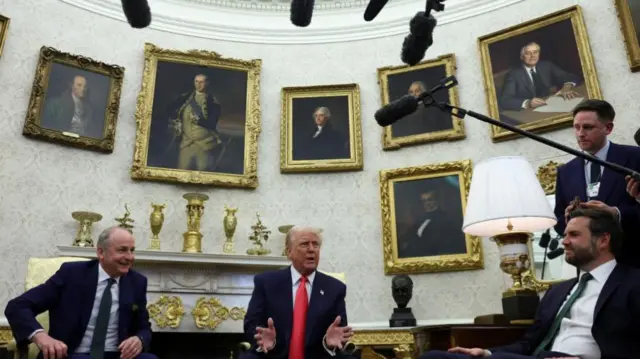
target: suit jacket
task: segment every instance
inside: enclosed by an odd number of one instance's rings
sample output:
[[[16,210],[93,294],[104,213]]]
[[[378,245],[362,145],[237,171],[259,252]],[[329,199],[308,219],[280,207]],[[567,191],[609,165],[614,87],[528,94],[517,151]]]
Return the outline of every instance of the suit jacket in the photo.
[[[455,217],[447,217],[446,213],[442,212],[438,212],[430,217],[431,221],[424,229],[421,236],[417,234],[420,227],[426,218],[417,222],[399,237],[398,242],[399,246],[398,251],[399,258],[407,258],[455,254],[462,254],[466,253],[466,243],[465,236],[461,229],[463,223],[456,223]]]
[[[293,160],[317,160],[348,159],[350,156],[349,139],[344,136],[333,128],[329,122],[323,128],[321,132],[317,137],[313,137],[317,131],[317,127],[314,127],[313,131],[304,136],[296,141],[297,146],[294,146]]]
[[[75,110],[75,105],[70,91],[66,91],[61,95],[46,103],[44,114],[41,120],[41,125],[46,128],[61,131],[71,131],[71,125]],[[84,132],[77,135],[100,139],[103,137],[104,127],[104,113],[96,113],[92,104],[91,104],[86,97],[82,101],[84,112],[84,118],[86,122],[86,126]]]
[[[622,228],[625,234],[623,249],[617,259],[621,262],[640,267],[640,204],[626,192],[626,185],[625,176],[604,167],[598,195],[595,199],[603,202],[610,206],[616,206],[620,212]],[[564,216],[565,209],[576,196],[583,201],[587,201],[587,188],[585,174],[585,164],[583,159],[576,158],[559,167],[557,173],[554,211],[558,221],[554,228],[558,234],[563,234],[566,227]],[[611,142],[606,160],[640,172],[640,147],[620,145]]]
[[[601,359],[637,359],[640,352],[640,325],[640,270],[619,263],[614,269],[603,287],[596,304],[592,329],[592,334],[601,351]],[[540,304],[534,323],[529,329],[522,340],[514,344],[488,349],[493,353],[503,352],[524,355],[531,355],[547,334],[557,314],[571,290],[577,282],[577,277],[553,286],[547,291]],[[538,357],[548,357],[543,354]]]
[[[43,329],[34,317],[48,310],[50,319],[49,330],[50,336],[65,343],[68,348],[68,353],[74,353],[81,342],[88,324],[95,298],[98,279],[98,260],[64,263],[58,271],[43,284],[33,288],[8,302],[5,313],[17,343],[29,341],[28,336],[38,329]],[[127,274],[121,277],[119,281],[119,343],[132,336],[139,336],[143,343],[144,349],[148,350],[151,338],[151,331],[146,301],[147,278],[131,269]]]
[[[246,338],[252,345],[250,357],[265,356],[272,358],[288,358],[289,345],[293,327],[293,286],[290,267],[281,270],[265,272],[254,277],[254,289],[244,321],[244,331]],[[342,320],[341,326],[347,326],[347,319],[345,303],[346,285],[338,280],[320,272],[316,271],[308,309],[305,333],[305,359],[334,358],[325,349],[323,345],[323,339],[327,329],[339,314]],[[276,347],[267,354],[256,352],[257,346],[254,337],[256,333],[256,327],[266,327],[268,318],[272,318],[276,332]],[[337,356],[342,355],[337,351]]]
[[[203,119],[197,123],[198,125],[214,132],[218,133],[217,128],[218,123],[222,110],[221,106],[212,94],[206,93],[206,112],[201,113]],[[171,119],[177,119],[182,120],[182,115],[184,108],[192,104],[200,111],[200,108],[193,99],[195,95],[195,91],[192,91],[181,94],[167,105],[167,111]]]
[[[500,108],[504,110],[521,110],[524,101],[536,97],[533,82],[523,65],[510,70],[507,74],[505,78],[499,101]],[[580,79],[579,77],[562,69],[553,63],[548,61],[540,60],[535,67],[536,72],[540,77],[545,86],[545,90],[548,91],[553,87],[559,89],[567,82],[579,83]]]

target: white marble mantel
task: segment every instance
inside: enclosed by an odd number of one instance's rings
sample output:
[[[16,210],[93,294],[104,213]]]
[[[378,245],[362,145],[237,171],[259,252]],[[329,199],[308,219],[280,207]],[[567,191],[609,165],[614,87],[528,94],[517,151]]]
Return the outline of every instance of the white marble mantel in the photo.
[[[286,257],[270,255],[266,256],[256,256],[231,254],[188,253],[145,250],[136,251],[134,268],[148,277],[148,304],[156,303],[161,297],[179,298],[184,314],[176,327],[164,326],[157,320],[151,320],[154,331],[203,332],[242,333],[242,318],[237,315],[246,309],[253,289],[253,276],[264,271],[287,267],[290,263]],[[199,299],[216,301],[221,306],[213,308],[209,307],[211,316],[215,317],[215,313],[221,313],[226,319],[221,321],[213,328],[209,325],[202,329],[197,325],[194,312]],[[88,247],[58,246],[60,256],[96,258],[96,248]],[[165,313],[166,307],[162,307],[161,316]]]

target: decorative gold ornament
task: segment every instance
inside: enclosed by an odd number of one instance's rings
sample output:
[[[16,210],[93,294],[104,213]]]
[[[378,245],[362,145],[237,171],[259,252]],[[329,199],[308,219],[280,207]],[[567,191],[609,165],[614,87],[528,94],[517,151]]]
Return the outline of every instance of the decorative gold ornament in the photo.
[[[545,164],[538,167],[537,177],[546,195],[550,195],[555,194],[556,188],[557,169],[561,164],[554,161],[550,161]]]
[[[163,225],[164,219],[163,209],[167,206],[164,204],[160,205],[151,203],[151,207],[154,209],[150,215],[150,225],[152,233],[152,237],[149,248],[151,250],[161,250],[159,235]]]
[[[529,294],[534,291],[523,284],[523,273],[527,272],[531,266],[530,262],[530,258],[528,250],[528,243],[531,239],[531,233],[520,233],[516,232],[512,233],[506,233],[497,235],[491,238],[498,244],[500,255],[500,267],[503,272],[511,276],[513,283],[512,287],[503,293],[503,297],[510,297],[516,295]]]
[[[286,236],[291,229],[292,227],[293,229],[294,225],[283,225],[278,227],[279,232],[285,235],[285,244],[283,248],[282,256],[287,256],[287,255]]]
[[[262,224],[259,213],[256,213],[257,219],[257,223],[251,226],[252,230],[253,230],[252,234],[249,238],[250,241],[254,243],[254,247],[247,250],[247,254],[252,255],[266,255],[271,253],[270,249],[264,247],[265,242],[268,241],[269,236],[271,231],[266,229],[268,228]]]
[[[181,298],[176,296],[168,296],[162,295],[153,303],[148,305],[147,309],[148,309],[150,319],[154,321],[159,328],[178,328],[185,313],[184,307]]]
[[[98,222],[102,219],[102,215],[93,212],[83,211],[77,211],[72,213],[72,217],[76,220],[80,222],[76,237],[73,242],[73,246],[82,247],[93,247],[94,243],[92,237],[92,227],[93,223]]]
[[[234,246],[233,238],[237,225],[237,219],[235,215],[238,209],[239,208],[230,208],[225,205],[225,216],[223,220],[223,225],[225,233],[226,239],[223,248],[223,253],[235,253]]]
[[[125,229],[131,233],[132,233],[132,229],[135,227],[130,223],[133,223],[136,221],[131,218],[130,217],[130,212],[128,208],[127,204],[125,204],[125,214],[120,218],[115,218],[115,220],[119,223],[119,227]]]
[[[200,232],[200,223],[204,210],[204,202],[210,198],[207,195],[199,193],[187,193],[182,196],[188,201],[186,208],[187,210],[187,231],[183,235],[183,252],[196,253],[202,253],[202,238],[203,236]]]
[[[238,307],[233,307],[230,309],[224,306],[218,298],[213,297],[208,299],[206,297],[202,297],[197,300],[196,304],[191,313],[193,316],[196,326],[200,329],[215,329],[225,320],[230,318],[233,320],[242,320],[246,314],[245,309]]]

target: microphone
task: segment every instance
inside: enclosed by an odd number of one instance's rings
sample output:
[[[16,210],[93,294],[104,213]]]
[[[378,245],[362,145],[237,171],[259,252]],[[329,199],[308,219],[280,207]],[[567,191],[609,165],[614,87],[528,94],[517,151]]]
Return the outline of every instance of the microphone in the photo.
[[[370,0],[364,14],[364,20],[368,22],[373,20],[380,12],[386,4],[387,4],[388,0]]]
[[[409,24],[410,28],[410,34],[406,36],[403,42],[401,56],[401,60],[408,65],[413,66],[417,64],[424,58],[427,48],[431,46],[433,42],[433,33],[434,29],[437,24],[437,20],[430,14],[431,10],[440,11],[444,10],[444,5],[440,3],[445,0],[427,0],[425,12],[418,12],[411,20]]]
[[[554,250],[557,248],[558,248],[559,243],[558,239],[555,239],[551,240],[548,246],[549,249],[553,251]]]
[[[550,260],[552,260],[564,254],[564,248],[558,248],[556,249],[551,251],[547,254],[547,258]]]
[[[147,0],[121,0],[122,5],[124,14],[127,20],[131,27],[141,29],[147,27],[151,22],[151,15],[150,8],[148,4]]]
[[[541,236],[539,243],[540,247],[545,248],[547,248],[549,245],[551,238],[550,233],[550,229],[547,229]]]
[[[301,27],[306,27],[311,23],[314,5],[314,0],[292,0],[290,10],[290,19],[292,23],[296,26]]]

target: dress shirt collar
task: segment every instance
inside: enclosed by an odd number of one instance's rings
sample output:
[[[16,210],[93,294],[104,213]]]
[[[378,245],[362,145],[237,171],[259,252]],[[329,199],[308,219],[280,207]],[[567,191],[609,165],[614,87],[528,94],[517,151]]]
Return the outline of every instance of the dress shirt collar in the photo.
[[[604,146],[598,151],[596,152],[594,156],[602,160],[606,160],[607,155],[610,147],[610,141],[607,139]]]
[[[292,285],[296,285],[299,281],[302,276],[292,265],[290,266],[292,281]],[[307,277],[309,284],[312,285],[315,277],[316,272],[314,271],[308,276]]]
[[[605,283],[617,264],[617,260],[613,259],[604,263],[593,269],[589,272],[598,283],[602,285]],[[581,271],[580,270],[580,278],[587,272]]]
[[[105,270],[103,269],[102,264],[99,263],[99,268],[98,279],[98,283],[100,283],[107,280],[112,277],[111,276],[107,274]],[[115,277],[114,280],[119,284],[120,277]]]

